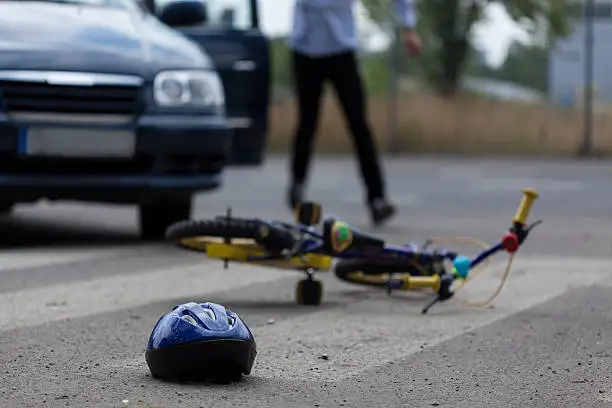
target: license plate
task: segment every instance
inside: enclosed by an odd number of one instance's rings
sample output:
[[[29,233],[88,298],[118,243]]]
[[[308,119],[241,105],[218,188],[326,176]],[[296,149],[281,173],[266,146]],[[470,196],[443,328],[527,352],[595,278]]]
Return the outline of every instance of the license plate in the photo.
[[[128,158],[134,156],[136,144],[136,136],[133,131],[124,129],[100,129],[65,127],[31,127],[20,130],[19,138],[19,151],[20,155],[35,156],[85,158]]]

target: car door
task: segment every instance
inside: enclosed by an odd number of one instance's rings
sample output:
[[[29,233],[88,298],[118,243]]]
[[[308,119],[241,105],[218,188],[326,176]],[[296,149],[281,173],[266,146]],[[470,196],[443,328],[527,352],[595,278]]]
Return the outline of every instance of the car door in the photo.
[[[202,0],[207,8],[207,21],[201,25],[185,27],[174,27],[204,48],[214,61],[224,85],[228,118],[234,134],[234,139],[230,164],[239,165],[260,165],[264,159],[269,120],[270,90],[270,60],[268,39],[260,30],[259,19],[258,0]]]

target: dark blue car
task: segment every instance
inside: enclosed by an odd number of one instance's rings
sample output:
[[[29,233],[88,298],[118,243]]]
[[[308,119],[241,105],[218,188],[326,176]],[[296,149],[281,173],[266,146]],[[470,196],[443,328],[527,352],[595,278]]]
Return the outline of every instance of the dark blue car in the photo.
[[[268,122],[269,88],[269,65],[268,42],[259,29],[257,0],[164,0],[157,3],[149,0],[42,0],[34,1],[0,0],[0,211],[8,214],[15,204],[43,199],[85,201],[138,205],[142,237],[160,238],[169,224],[190,217],[193,194],[221,187],[223,171],[228,164],[259,165],[263,159]]]

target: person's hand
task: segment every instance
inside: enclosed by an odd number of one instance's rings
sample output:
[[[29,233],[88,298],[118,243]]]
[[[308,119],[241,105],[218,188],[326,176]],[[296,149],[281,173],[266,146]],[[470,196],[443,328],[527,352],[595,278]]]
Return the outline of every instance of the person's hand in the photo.
[[[413,29],[404,29],[402,33],[401,39],[404,46],[406,50],[410,56],[417,56],[421,53],[422,49],[422,44],[421,39],[418,33]]]

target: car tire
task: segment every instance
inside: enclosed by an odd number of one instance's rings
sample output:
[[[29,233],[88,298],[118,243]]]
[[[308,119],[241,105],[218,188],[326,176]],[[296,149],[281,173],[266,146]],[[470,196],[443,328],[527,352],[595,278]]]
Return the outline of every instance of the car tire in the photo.
[[[140,204],[139,207],[139,222],[141,238],[147,240],[157,240],[164,239],[167,228],[176,222],[186,220],[190,218],[192,210],[192,197],[184,197],[178,198],[174,197],[172,198],[164,198]]]

